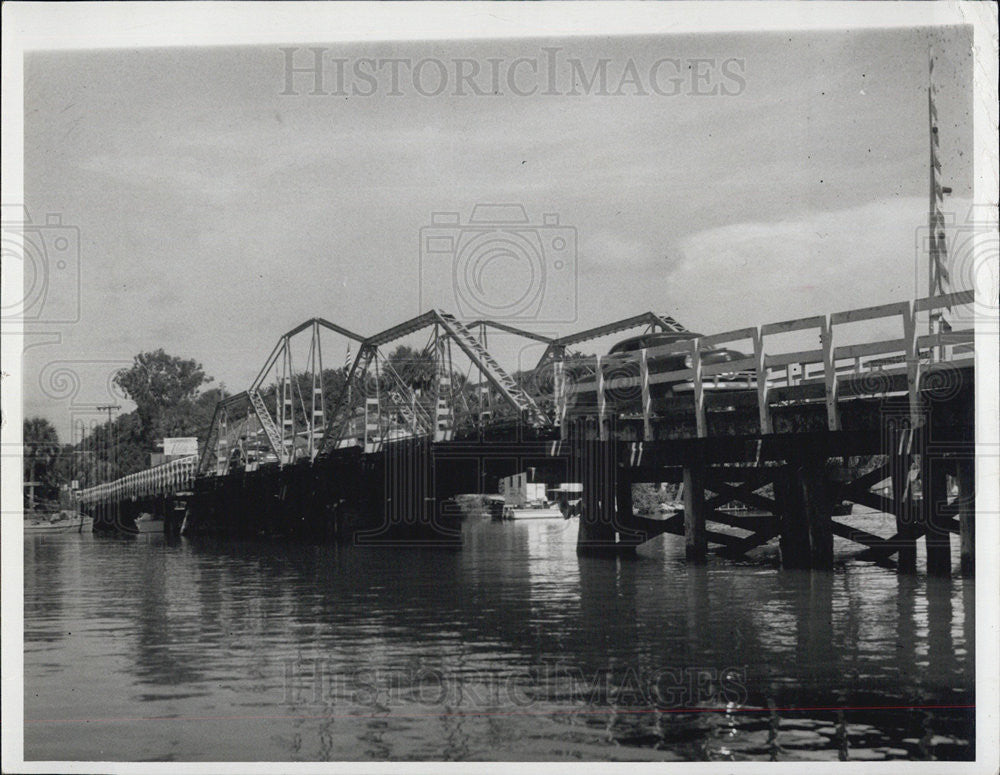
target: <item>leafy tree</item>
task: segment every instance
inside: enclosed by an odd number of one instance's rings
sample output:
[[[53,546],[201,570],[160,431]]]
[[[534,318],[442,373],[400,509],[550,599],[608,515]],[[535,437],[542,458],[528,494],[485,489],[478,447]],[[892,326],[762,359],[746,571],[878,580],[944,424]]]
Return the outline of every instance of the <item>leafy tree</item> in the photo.
[[[57,465],[61,451],[57,431],[47,419],[39,417],[25,419],[23,426],[23,461],[25,481],[40,482],[35,488],[35,499],[53,499],[57,496],[59,480]]]
[[[389,354],[388,361],[390,366],[411,389],[425,391],[433,389],[435,384],[437,368],[433,352],[419,351],[404,345],[400,345]]]
[[[185,436],[195,433],[201,420],[196,400],[202,386],[213,379],[205,375],[202,365],[196,361],[169,355],[162,349],[136,355],[132,367],[120,370],[113,379],[136,404],[140,425],[141,438],[151,447],[154,440],[166,436]]]

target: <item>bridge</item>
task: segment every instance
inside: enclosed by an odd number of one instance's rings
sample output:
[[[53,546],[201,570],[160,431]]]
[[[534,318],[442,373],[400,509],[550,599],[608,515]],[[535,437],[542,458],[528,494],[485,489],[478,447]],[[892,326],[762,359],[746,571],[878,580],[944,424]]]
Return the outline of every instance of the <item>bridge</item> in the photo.
[[[705,335],[688,331],[671,316],[649,312],[563,337],[548,337],[495,320],[463,321],[436,309],[368,337],[316,317],[281,335],[249,388],[218,403],[199,457],[177,461],[80,492],[80,501],[99,527],[126,527],[141,512],[164,514],[167,531],[232,536],[279,536],[400,545],[456,545],[462,537],[454,495],[486,492],[497,479],[533,467],[548,482],[572,481],[584,484],[577,549],[582,552],[628,552],[662,532],[683,535],[689,559],[700,562],[710,550],[733,558],[775,540],[785,567],[832,567],[834,535],[854,542],[866,558],[914,572],[918,540],[924,541],[928,573],[949,574],[951,535],[960,537],[962,571],[974,572],[974,293],[965,291]],[[663,519],[638,516],[631,503],[633,482],[683,482],[683,509]],[[489,349],[489,336],[522,342],[539,357],[512,374],[503,369]],[[881,536],[833,516],[853,504],[895,516],[894,533]],[[324,369],[323,352],[331,338],[357,350],[343,370]],[[606,355],[583,356],[575,347],[630,332],[635,336]],[[926,324],[946,308],[969,327],[953,329]],[[385,354],[389,345],[418,340],[405,359]]]

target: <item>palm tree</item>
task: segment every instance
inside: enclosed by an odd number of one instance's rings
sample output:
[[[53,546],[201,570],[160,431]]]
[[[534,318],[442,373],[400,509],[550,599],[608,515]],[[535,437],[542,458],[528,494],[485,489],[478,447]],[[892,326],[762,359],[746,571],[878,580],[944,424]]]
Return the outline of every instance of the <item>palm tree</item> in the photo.
[[[24,470],[26,482],[36,482],[44,487],[44,492],[51,490],[53,485],[54,464],[58,457],[60,448],[57,431],[47,419],[39,417],[25,419],[23,426]],[[34,489],[36,485],[29,485],[28,507],[34,510]]]

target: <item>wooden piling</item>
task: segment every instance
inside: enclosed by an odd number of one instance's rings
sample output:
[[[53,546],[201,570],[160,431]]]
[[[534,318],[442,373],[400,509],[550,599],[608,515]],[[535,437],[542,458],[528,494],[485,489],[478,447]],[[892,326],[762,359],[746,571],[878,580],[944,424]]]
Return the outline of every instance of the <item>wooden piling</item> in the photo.
[[[898,556],[897,569],[899,573],[916,573],[916,548],[914,518],[911,488],[909,483],[910,465],[910,456],[906,454],[892,456],[891,470],[893,501],[893,509],[896,519],[896,539],[898,546]]]
[[[705,494],[705,467],[701,461],[697,461],[683,468],[684,533],[685,537],[685,552],[688,559],[697,562],[702,562],[706,559],[707,547]]]
[[[615,507],[616,493],[615,477],[617,468],[615,457],[616,443],[602,441],[597,437],[600,428],[585,429],[578,424],[573,428],[576,480],[582,483],[582,512],[579,518],[577,553],[587,553],[616,551]]]
[[[947,497],[947,471],[941,459],[935,460],[924,454],[922,458],[922,483],[923,494],[921,514],[925,538],[928,575],[939,576],[951,576],[950,537],[947,522],[950,518],[946,513]]]
[[[775,492],[779,516],[780,533],[779,544],[782,567],[797,568],[832,569],[833,563],[832,503],[831,489],[826,480],[824,461],[818,457],[799,464],[787,464],[775,480]]]
[[[616,517],[614,526],[616,533],[617,544],[616,548],[619,554],[631,554],[635,552],[636,547],[645,540],[645,533],[637,528],[634,511],[632,482],[625,469],[619,466],[616,470],[615,492],[616,496]]]
[[[809,547],[808,530],[805,522],[801,499],[801,490],[798,484],[798,468],[792,465],[785,465],[775,478],[774,484],[779,526],[779,551],[782,568],[808,568]]]
[[[971,457],[957,460],[958,500],[957,498],[960,528],[960,538],[961,572],[963,576],[970,577],[974,576],[975,562],[975,461]]]
[[[832,570],[833,566],[832,499],[830,486],[826,478],[825,461],[816,458],[803,467],[801,472],[803,495],[802,500],[809,537],[809,566],[814,569]]]
[[[616,491],[616,499],[617,521],[618,525],[623,526],[630,526],[634,523],[633,516],[633,500],[632,483],[620,468],[617,472]]]

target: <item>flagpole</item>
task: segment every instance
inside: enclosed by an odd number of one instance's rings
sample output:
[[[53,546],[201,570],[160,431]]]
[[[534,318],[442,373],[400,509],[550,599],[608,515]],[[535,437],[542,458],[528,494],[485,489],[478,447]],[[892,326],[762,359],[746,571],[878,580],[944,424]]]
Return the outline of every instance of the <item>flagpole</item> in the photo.
[[[937,113],[934,101],[934,87],[933,78],[934,62],[933,47],[928,50],[929,62],[927,94],[928,98],[929,144],[929,192],[928,221],[929,240],[928,251],[928,298],[946,294],[949,281],[949,273],[943,262],[947,252],[945,237],[945,220],[941,210],[944,195],[951,193],[951,188],[940,186],[937,174],[940,169],[940,162],[938,155],[940,144],[937,123]],[[931,308],[928,315],[928,331],[931,336],[938,335],[947,328],[943,310],[939,308]],[[928,351],[932,362],[939,361],[943,353],[941,344],[932,344]]]
[[[935,131],[934,120],[934,110],[932,89],[933,69],[933,51],[929,50],[929,73],[927,91],[928,104],[929,150],[929,201],[928,214],[929,252],[928,277],[928,297],[934,297],[936,288],[937,258],[936,191],[936,182],[934,136]],[[928,334],[935,335],[937,311],[932,309],[929,313],[928,322]]]

